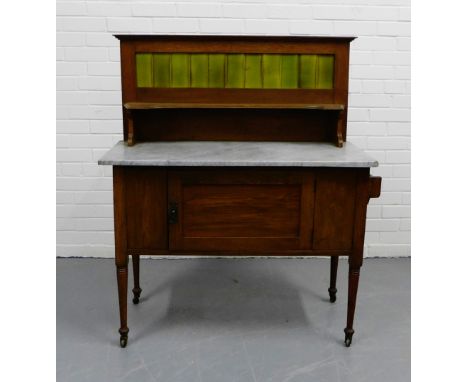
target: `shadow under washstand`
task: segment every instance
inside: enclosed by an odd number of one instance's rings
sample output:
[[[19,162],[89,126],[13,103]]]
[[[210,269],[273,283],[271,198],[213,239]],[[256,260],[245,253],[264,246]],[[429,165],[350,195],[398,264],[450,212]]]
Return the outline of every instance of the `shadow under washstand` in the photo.
[[[143,292],[135,315],[143,314],[148,317],[139,317],[144,321],[139,328],[137,323],[129,323],[135,340],[152,334],[170,329],[189,327],[194,330],[206,328],[245,333],[269,327],[291,325],[295,327],[310,327],[310,322],[303,308],[302,293],[306,292],[307,298],[325,302],[325,290],[323,295],[302,291],[300,287],[279,272],[271,270],[271,259],[195,259],[188,262],[170,261],[174,265],[171,269],[161,270],[142,276],[147,277],[146,284],[152,283],[158,273],[163,272],[165,280],[157,286]],[[142,269],[146,268],[144,263]]]

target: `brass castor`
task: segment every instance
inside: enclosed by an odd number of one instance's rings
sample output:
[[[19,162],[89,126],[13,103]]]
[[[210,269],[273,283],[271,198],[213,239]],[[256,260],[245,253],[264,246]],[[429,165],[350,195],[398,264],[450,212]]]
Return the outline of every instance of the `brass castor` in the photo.
[[[352,329],[345,329],[345,346],[349,348],[352,342],[352,338],[354,333],[354,330]]]
[[[328,291],[329,292],[330,302],[332,303],[336,302],[336,297],[337,289],[335,288],[329,288]]]
[[[124,336],[121,336],[120,339],[120,346],[121,348],[125,348],[127,345],[128,337]]]
[[[119,329],[120,339],[120,347],[124,348],[127,346],[128,336],[129,329],[125,325],[125,327]]]

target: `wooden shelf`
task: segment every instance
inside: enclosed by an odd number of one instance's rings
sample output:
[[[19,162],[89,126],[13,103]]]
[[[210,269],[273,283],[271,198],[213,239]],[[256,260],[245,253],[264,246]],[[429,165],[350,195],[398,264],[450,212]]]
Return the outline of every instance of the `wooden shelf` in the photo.
[[[302,110],[305,109],[324,110],[341,111],[345,109],[345,106],[341,104],[254,104],[250,103],[246,104],[238,103],[183,103],[139,102],[129,102],[124,104],[124,108],[128,110],[162,109],[241,109],[245,108],[252,109],[298,109]]]

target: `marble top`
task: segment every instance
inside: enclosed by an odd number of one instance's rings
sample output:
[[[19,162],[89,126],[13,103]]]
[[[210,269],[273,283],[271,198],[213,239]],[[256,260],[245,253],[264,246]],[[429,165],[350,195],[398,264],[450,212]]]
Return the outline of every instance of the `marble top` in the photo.
[[[379,162],[369,156],[362,150],[350,143],[345,143],[341,149],[331,143],[301,142],[248,142],[204,141],[149,142],[137,143],[130,148],[121,140],[97,162],[101,165],[132,166],[245,166],[298,167],[377,167]]]

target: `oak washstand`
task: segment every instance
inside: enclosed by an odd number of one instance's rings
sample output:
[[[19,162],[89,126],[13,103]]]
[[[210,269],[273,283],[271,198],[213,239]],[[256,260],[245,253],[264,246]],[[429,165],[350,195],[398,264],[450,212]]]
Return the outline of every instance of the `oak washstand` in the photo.
[[[329,297],[332,303],[336,300],[336,276],[339,256],[349,256],[348,310],[344,344],[350,346],[354,332],[353,323],[360,268],[362,264],[367,205],[370,198],[379,197],[381,178],[370,176],[370,168],[378,163],[346,140],[349,46],[353,38],[236,36],[204,36],[118,35],[121,48],[121,60],[124,138],[100,160],[99,164],[113,166],[115,248],[120,314],[120,345],[125,348],[128,338],[127,307],[128,259],[132,257],[134,278],[133,303],[137,304],[142,291],[139,284],[139,255],[198,255],[329,256],[331,260]]]

